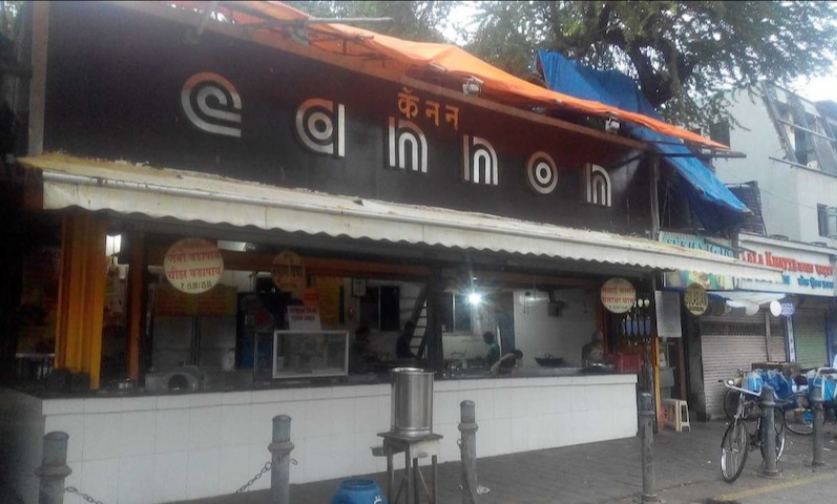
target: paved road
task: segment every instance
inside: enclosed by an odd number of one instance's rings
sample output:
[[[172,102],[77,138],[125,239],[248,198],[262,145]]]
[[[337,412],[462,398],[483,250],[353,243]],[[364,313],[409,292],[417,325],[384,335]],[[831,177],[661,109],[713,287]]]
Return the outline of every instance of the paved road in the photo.
[[[767,504],[782,503],[835,502],[837,494],[837,474],[833,469],[837,464],[837,428],[830,426],[827,438],[826,460],[832,467],[815,473],[808,465],[811,457],[811,439],[789,435],[785,455],[780,465],[782,476],[780,480],[766,480],[757,476],[761,455],[753,451],[743,476],[731,486],[721,479],[719,469],[720,441],[725,427],[724,423],[693,424],[693,433],[675,433],[667,430],[656,437],[655,448],[659,494],[669,504],[709,503],[718,501]],[[575,504],[634,503],[641,488],[641,471],[638,438],[480,459],[478,463],[479,482],[491,490],[481,498],[481,504],[541,504],[550,503]],[[340,480],[291,486],[291,504],[328,504]],[[462,502],[459,488],[460,466],[457,462],[440,465],[439,493],[441,504]],[[255,492],[244,496],[232,496],[206,500],[203,504],[266,504],[270,501],[266,492]],[[369,475],[383,486],[384,474]]]

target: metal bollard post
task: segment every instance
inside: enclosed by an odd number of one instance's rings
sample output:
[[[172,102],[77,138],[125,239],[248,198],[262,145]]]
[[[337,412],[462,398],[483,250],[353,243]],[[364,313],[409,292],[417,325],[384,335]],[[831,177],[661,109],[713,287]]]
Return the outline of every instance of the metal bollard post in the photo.
[[[764,448],[763,455],[766,457],[762,468],[759,475],[766,478],[776,478],[780,476],[777,466],[774,411],[776,404],[774,400],[774,389],[769,385],[764,385],[762,389],[760,402],[762,418],[761,422],[762,424],[761,441]]]
[[[462,500],[463,504],[474,504],[478,503],[477,486],[476,455],[476,444],[475,435],[478,428],[475,418],[475,402],[467,400],[461,402],[460,406],[461,412],[461,419],[458,428],[461,433],[461,438],[459,442],[461,454],[462,476]]]
[[[812,395],[812,405],[814,413],[813,426],[813,454],[812,467],[821,467],[826,465],[824,461],[824,413],[822,391],[822,387],[814,387]]]
[[[291,418],[286,415],[281,415],[273,417],[273,440],[267,448],[271,453],[271,504],[289,504],[290,500],[289,495],[289,474],[291,458],[290,454],[294,447],[290,439]]]
[[[66,464],[68,441],[69,436],[66,432],[54,431],[43,436],[42,465],[35,470],[35,475],[40,479],[39,496],[39,504],[62,504],[64,499],[64,479],[73,472]]]
[[[655,414],[652,397],[650,393],[644,392],[640,394],[640,414],[641,424],[640,428],[641,442],[642,485],[641,503],[652,503],[661,502],[655,490],[656,482],[653,455],[653,426]]]

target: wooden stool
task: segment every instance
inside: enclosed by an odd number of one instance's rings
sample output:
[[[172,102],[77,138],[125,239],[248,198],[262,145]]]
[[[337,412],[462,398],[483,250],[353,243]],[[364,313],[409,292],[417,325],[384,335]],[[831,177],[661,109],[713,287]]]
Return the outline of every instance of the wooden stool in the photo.
[[[682,432],[684,428],[688,428],[690,433],[691,431],[687,401],[675,399],[663,399],[662,402],[666,412],[666,417],[668,422],[676,432]]]

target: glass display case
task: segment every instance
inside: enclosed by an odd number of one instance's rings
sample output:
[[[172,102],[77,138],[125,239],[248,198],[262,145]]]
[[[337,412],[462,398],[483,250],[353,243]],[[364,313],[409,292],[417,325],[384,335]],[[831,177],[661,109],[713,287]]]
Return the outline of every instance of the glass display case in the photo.
[[[279,330],[274,332],[273,359],[273,379],[311,377],[344,376],[348,374],[349,347],[349,333],[345,331],[299,331]]]

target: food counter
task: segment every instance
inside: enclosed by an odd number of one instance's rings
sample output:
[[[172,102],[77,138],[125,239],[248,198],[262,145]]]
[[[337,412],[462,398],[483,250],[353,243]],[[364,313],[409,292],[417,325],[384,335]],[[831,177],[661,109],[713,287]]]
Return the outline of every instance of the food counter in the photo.
[[[79,398],[40,398],[10,390],[0,390],[2,415],[12,415],[20,421],[2,423],[13,431],[2,435],[12,443],[10,455],[13,482],[26,501],[36,501],[37,481],[32,474],[40,459],[40,440],[45,432],[60,430],[69,433],[68,465],[74,470],[66,482],[106,502],[145,503],[195,499],[232,493],[268,461],[272,416],[286,414],[293,418],[291,433],[295,448],[291,456],[300,463],[291,467],[291,483],[301,483],[385,471],[384,459],[373,457],[371,447],[381,444],[376,434],[390,428],[390,387],[385,376],[370,375],[314,384],[300,380],[282,380],[282,388],[255,390],[159,395],[145,395],[135,391],[123,391],[124,396],[93,395]],[[475,401],[479,428],[476,453],[483,457],[635,436],[637,424],[634,375],[605,374],[585,375],[578,369],[514,369],[511,374],[494,377],[470,375],[454,376],[435,381],[434,431],[442,435],[440,462],[458,460],[459,403],[467,399]],[[255,483],[254,489],[267,489],[270,483],[267,477]]]

